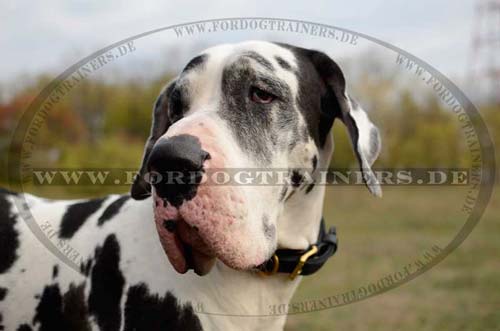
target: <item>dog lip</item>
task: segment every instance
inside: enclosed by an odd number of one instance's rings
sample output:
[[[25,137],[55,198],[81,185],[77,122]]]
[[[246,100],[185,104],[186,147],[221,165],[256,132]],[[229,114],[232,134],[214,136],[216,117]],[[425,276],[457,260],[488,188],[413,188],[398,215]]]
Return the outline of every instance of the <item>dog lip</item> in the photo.
[[[184,257],[186,261],[186,266],[188,270],[192,268],[197,275],[202,276],[210,272],[215,262],[216,256],[206,244],[201,236],[199,235],[197,227],[191,226],[181,218],[176,223],[176,234],[183,245],[184,249]]]
[[[194,226],[192,226],[183,219],[179,218],[176,223],[176,227],[175,231],[180,238],[183,243],[189,245],[194,249],[208,256],[216,256],[206,243],[203,238],[200,234],[198,228]]]
[[[175,215],[171,215],[172,217],[161,220],[159,224],[161,225],[164,234],[161,238],[164,245],[165,252],[174,268],[178,272],[183,274],[192,268],[197,275],[202,276],[210,272],[215,263],[216,256],[200,235],[198,227],[192,226],[182,218],[180,214]]]
[[[254,247],[247,241],[240,239],[245,230],[244,224],[239,221],[244,219],[247,211],[243,208],[232,210],[227,206],[234,202],[237,209],[244,203],[243,198],[230,196],[230,202],[223,199],[229,199],[229,194],[223,194],[214,188],[207,188],[207,186],[200,186],[201,189],[195,199],[190,201],[185,201],[180,206],[176,206],[169,202],[164,206],[161,198],[153,188],[153,197],[157,203],[153,204],[156,226],[163,249],[175,270],[182,273],[187,267],[184,252],[184,243],[193,246],[193,258],[195,270],[198,274],[207,272],[212,267],[216,258],[222,263],[235,270],[247,270],[265,261],[268,252],[261,247]],[[176,221],[176,229],[174,233],[169,232],[162,224],[165,219],[172,219]],[[174,234],[179,242],[174,243]]]

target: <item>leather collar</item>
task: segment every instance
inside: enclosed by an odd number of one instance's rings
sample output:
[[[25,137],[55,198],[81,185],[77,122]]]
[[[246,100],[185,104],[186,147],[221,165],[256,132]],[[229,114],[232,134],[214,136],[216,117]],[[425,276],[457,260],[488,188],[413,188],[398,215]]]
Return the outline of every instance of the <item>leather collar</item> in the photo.
[[[321,268],[326,262],[337,250],[338,241],[335,227],[331,227],[328,231],[326,231],[324,219],[322,218],[320,223],[320,227],[317,242],[304,250],[284,249],[280,249],[276,250],[273,256],[259,267],[261,274],[270,275],[277,273],[288,273],[291,281],[298,275],[309,275],[313,274]]]

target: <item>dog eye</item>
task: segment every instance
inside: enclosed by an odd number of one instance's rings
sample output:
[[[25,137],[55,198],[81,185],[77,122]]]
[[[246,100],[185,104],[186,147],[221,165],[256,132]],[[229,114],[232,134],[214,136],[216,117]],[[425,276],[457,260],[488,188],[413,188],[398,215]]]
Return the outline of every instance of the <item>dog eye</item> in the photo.
[[[250,98],[253,102],[263,104],[268,104],[275,100],[276,98],[274,95],[254,86],[252,86],[250,90]]]

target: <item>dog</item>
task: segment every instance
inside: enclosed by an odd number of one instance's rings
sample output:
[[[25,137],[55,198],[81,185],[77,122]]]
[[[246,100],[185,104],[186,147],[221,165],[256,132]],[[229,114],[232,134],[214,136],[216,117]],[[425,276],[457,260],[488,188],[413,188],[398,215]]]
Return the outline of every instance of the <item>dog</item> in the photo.
[[[162,90],[153,108],[151,133],[146,143],[141,167],[132,185],[130,195],[113,195],[97,199],[58,201],[5,191],[0,192],[0,330],[278,330],[283,329],[287,315],[269,316],[271,306],[289,302],[303,275],[313,274],[336,250],[336,232],[323,230],[322,211],[325,187],[316,183],[321,169],[328,168],[334,147],[331,131],[336,118],[345,125],[367,187],[371,193],[381,196],[381,188],[371,168],[381,149],[379,130],[346,91],[346,81],[340,68],[326,53],[285,44],[260,41],[248,41],[209,48],[191,60],[177,77]],[[284,185],[210,185],[202,179],[215,169],[287,169]],[[148,174],[173,172],[196,173],[192,182],[175,185],[147,179]],[[70,267],[42,243],[37,231],[53,241],[66,258],[77,256],[78,271]],[[313,181],[303,181],[305,172],[310,173]],[[28,209],[32,218],[27,217],[24,209]]]

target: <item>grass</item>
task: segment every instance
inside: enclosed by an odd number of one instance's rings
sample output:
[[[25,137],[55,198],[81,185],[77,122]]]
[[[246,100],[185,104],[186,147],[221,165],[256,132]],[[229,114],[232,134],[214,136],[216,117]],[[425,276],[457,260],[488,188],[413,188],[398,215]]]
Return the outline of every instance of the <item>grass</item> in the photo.
[[[305,277],[292,301],[298,302],[340,294],[367,284],[403,268],[407,264],[418,258],[433,245],[445,246],[463,225],[465,218],[459,209],[466,193],[465,188],[419,188],[385,187],[383,199],[372,198],[362,187],[337,187],[328,189],[325,205],[325,217],[328,223],[337,225],[340,243],[338,252],[319,273],[311,277]],[[500,330],[500,239],[500,193],[495,193],[483,218],[463,244],[442,262],[424,274],[404,285],[372,298],[340,307],[320,311],[288,316],[286,331],[307,330],[469,330]]]
[[[311,277],[305,277],[292,301],[297,302],[323,298],[343,293],[375,281],[397,271],[418,258],[433,245],[445,246],[463,225],[465,218],[460,209],[467,188],[453,187],[384,187],[384,197],[380,199],[372,197],[364,187],[342,187],[328,188],[325,203],[325,218],[328,224],[337,226],[340,243],[338,252],[320,272]],[[463,244],[442,262],[429,271],[410,282],[373,298],[326,310],[288,316],[286,331],[313,330],[374,330],[476,330],[481,331],[500,330],[500,239],[500,193],[495,191],[485,215]],[[48,197],[82,197],[90,195],[51,187],[38,186],[29,191]],[[116,194],[117,188],[110,187]]]

